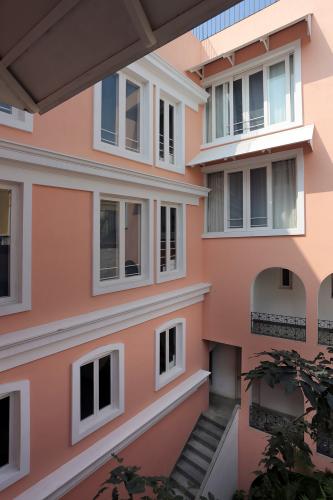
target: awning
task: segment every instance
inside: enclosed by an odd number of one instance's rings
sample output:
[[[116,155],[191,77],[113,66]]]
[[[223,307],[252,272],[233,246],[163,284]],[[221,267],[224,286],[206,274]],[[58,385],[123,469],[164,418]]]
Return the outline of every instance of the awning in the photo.
[[[239,0],[121,0],[5,0],[1,2],[0,25],[0,101],[28,111],[44,113],[102,79],[188,31],[203,22],[235,4]]]
[[[304,143],[308,143],[312,150],[312,143],[314,128],[314,124],[299,127],[278,132],[223,145],[209,148],[202,151],[187,164],[191,166],[201,165],[213,162],[235,158],[245,155],[250,155],[254,153],[270,151],[277,148]]]

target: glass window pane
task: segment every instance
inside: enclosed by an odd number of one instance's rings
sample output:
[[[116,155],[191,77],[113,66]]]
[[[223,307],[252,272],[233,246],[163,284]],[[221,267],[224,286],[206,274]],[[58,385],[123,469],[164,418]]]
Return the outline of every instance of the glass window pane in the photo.
[[[126,203],[125,204],[125,276],[127,277],[139,275],[141,274],[141,204],[135,203]]]
[[[111,404],[111,370],[110,355],[106,356],[98,360],[99,368],[99,410]]]
[[[291,116],[291,121],[295,121],[295,106],[294,99],[295,87],[294,66],[294,56],[292,53],[289,57],[290,77],[290,96]]]
[[[249,98],[250,110],[249,108],[250,116],[250,130],[256,130],[264,127],[264,107],[263,84],[263,70],[249,76]]]
[[[140,151],[140,87],[128,80],[126,80],[126,144],[126,149],[131,150],[136,152]]]
[[[169,369],[175,366],[176,366],[176,327],[174,327],[169,330]]]
[[[10,239],[11,226],[10,222],[11,216],[11,191],[9,190],[0,189],[0,297],[5,297],[10,295],[10,251],[11,237]]]
[[[230,103],[229,86],[229,82],[227,82],[221,85],[220,85],[215,88],[216,118],[216,136],[217,138],[226,136],[230,134]]]
[[[9,449],[10,443],[9,445],[10,425],[10,398],[11,397],[7,396],[0,399],[0,468],[8,464],[9,462]]]
[[[100,280],[119,278],[119,203],[114,201],[103,200],[101,201],[100,222]]]
[[[205,123],[206,135],[205,139],[207,143],[212,141],[212,87],[209,87],[205,89],[209,96],[205,106]]]
[[[159,105],[159,156],[160,160],[164,160],[165,156],[164,148],[165,146],[164,140],[165,142],[164,133],[165,135],[164,126],[164,101],[160,98]]]
[[[273,204],[273,227],[277,229],[280,228],[293,228],[297,227],[296,194],[296,164],[295,159],[291,159],[272,163],[272,182]]]
[[[118,128],[119,104],[119,78],[118,74],[113,74],[102,81],[102,101],[101,124],[101,137],[102,141],[114,145],[118,145],[118,136],[119,132]]]
[[[211,190],[208,195],[207,223],[207,228],[208,232],[220,232],[224,231],[224,172],[218,172],[207,175],[207,187]]]
[[[5,113],[8,114],[12,114],[13,112],[13,108],[12,106],[5,103],[0,102],[0,111]]]
[[[175,270],[177,266],[177,209],[174,207],[170,207],[170,267],[169,271]]]
[[[93,362],[87,364],[80,367],[80,419],[83,420],[88,417],[94,413],[94,366]]]
[[[250,192],[251,214],[251,227],[267,227],[267,175],[266,166],[261,168],[253,169],[250,170]]]
[[[159,362],[159,371],[160,375],[164,373],[166,370],[166,331],[164,331],[160,333],[160,343]]]
[[[167,269],[166,243],[166,210],[167,210],[165,206],[161,206],[160,213],[161,218],[160,241],[160,272],[165,272]]]
[[[228,173],[229,185],[229,228],[243,228],[243,172]]]
[[[280,123],[286,120],[286,90],[285,67],[285,62],[283,61],[274,65],[270,66],[269,71],[269,100],[270,120],[270,124]]]
[[[175,118],[174,107],[173,105],[169,105],[169,162],[173,165],[175,160],[174,153],[174,122]]]
[[[233,82],[233,102],[234,124],[234,134],[239,134],[243,133],[243,114],[242,91],[242,79],[238,79]]]

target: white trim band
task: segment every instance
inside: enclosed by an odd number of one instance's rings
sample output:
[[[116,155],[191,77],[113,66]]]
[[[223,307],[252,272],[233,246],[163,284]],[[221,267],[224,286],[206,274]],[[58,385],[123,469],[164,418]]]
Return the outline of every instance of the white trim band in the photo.
[[[203,301],[204,295],[210,291],[210,283],[200,283],[172,291],[148,297],[110,308],[96,311],[46,324],[37,326],[14,332],[4,334],[0,336],[0,372],[62,351],[125,329]]]
[[[198,389],[207,379],[209,372],[204,370],[200,370],[150,405],[113,431],[77,456],[60,467],[27,490],[16,497],[16,500],[55,500],[60,498],[110,460],[111,453],[118,453],[129,445],[178,406]]]

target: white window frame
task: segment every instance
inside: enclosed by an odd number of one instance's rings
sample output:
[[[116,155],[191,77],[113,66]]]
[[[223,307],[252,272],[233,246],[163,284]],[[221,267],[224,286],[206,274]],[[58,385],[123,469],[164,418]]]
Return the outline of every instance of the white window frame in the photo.
[[[157,211],[156,244],[156,265],[157,263],[156,272],[156,280],[158,284],[166,281],[182,278],[186,276],[186,204],[181,204],[169,202],[165,202],[158,200],[156,206]],[[177,243],[176,247],[178,252],[177,259],[177,266],[175,270],[160,272],[160,249],[161,227],[161,206],[165,206],[170,208],[173,207],[177,209]]]
[[[135,288],[152,284],[152,276],[153,272],[152,263],[153,259],[152,252],[153,211],[153,202],[149,199],[125,197],[117,195],[105,194],[98,192],[94,192],[93,199],[93,295],[96,295],[118,291]],[[120,277],[106,280],[100,280],[100,204],[102,200],[113,201],[124,203],[139,203],[141,207],[141,275],[129,277],[125,277],[122,271]],[[119,226],[120,230],[119,239],[120,243],[119,254],[119,261],[120,269],[124,268],[125,254],[123,251],[125,247],[123,232],[120,227],[125,227],[125,222],[124,211],[122,210],[120,216]]]
[[[297,149],[256,157],[252,157],[248,159],[235,161],[203,168],[205,175],[205,183],[207,187],[207,174],[211,173],[225,171],[224,184],[224,232],[208,232],[207,222],[208,206],[208,199],[205,200],[205,222],[203,238],[243,237],[264,236],[274,236],[303,235],[305,232],[304,207],[304,158],[302,149]],[[271,185],[271,164],[277,161],[290,159],[295,157],[296,163],[296,201],[297,227],[288,229],[274,229],[272,226],[272,194],[269,188]],[[249,178],[250,170],[256,168],[267,167],[267,181],[268,185],[267,196],[267,207],[268,227],[258,228],[250,228],[250,183],[245,181]],[[228,188],[226,180],[228,173],[240,171],[246,172],[243,178],[243,217],[244,225],[243,229],[235,228],[228,228]]]
[[[124,383],[124,344],[112,344],[100,347],[86,354],[72,364],[72,446],[76,443],[99,428],[123,414],[125,410],[124,399],[125,388]],[[111,390],[115,395],[116,403],[104,408],[101,410],[95,408],[94,414],[81,421],[80,416],[80,367],[88,363],[97,361],[108,355],[111,357]],[[117,366],[113,366],[112,359],[113,356],[118,356]],[[94,375],[94,389],[96,393],[97,384],[96,369]]]
[[[113,145],[106,142],[102,141],[101,134],[102,100],[102,82],[98,82],[94,87],[94,114],[93,137],[93,148],[97,150],[136,161],[145,163],[152,164],[152,149],[151,145],[152,129],[152,84],[138,74],[128,69],[118,72],[119,79],[118,86],[118,105],[119,109],[118,124],[118,145]],[[126,148],[126,80],[128,80],[136,85],[140,88],[140,148],[138,152],[132,151]]]
[[[11,204],[11,227],[10,250],[10,296],[6,297],[0,297],[0,316],[12,314],[32,309],[31,308],[31,242],[32,220],[32,185],[29,181],[19,182],[12,181],[11,179],[5,180],[0,179],[0,189],[8,189],[12,191]]]
[[[185,104],[171,96],[165,91],[156,85],[155,98],[155,105],[156,115],[155,119],[156,127],[156,135],[155,148],[156,154],[155,163],[158,167],[178,173],[185,174]],[[159,154],[159,146],[160,142],[159,129],[160,98],[168,105],[170,104],[174,106],[174,118],[175,122],[174,129],[174,163],[170,163],[169,158],[169,132],[168,114],[164,113],[164,133],[165,137],[164,141],[165,155],[165,159],[161,161]]]
[[[178,318],[167,322],[162,325],[155,330],[155,390],[158,391],[185,372],[186,368],[185,361],[186,355],[185,351],[186,347],[186,320],[183,318]],[[175,366],[171,368],[164,373],[160,375],[159,371],[160,369],[160,333],[169,330],[174,327],[176,327],[176,362]],[[167,357],[168,346],[165,353]]]
[[[30,402],[29,381],[24,380],[0,385],[0,398],[10,396],[10,437],[9,460],[9,464],[0,468],[0,491],[1,491],[25,476],[30,473]]]
[[[252,138],[270,133],[297,127],[303,125],[302,89],[301,72],[301,42],[298,40],[280,48],[270,51],[263,55],[240,64],[206,79],[204,82],[205,88],[212,87],[212,110],[211,114],[212,126],[212,142],[206,142],[206,108],[204,113],[203,142],[201,149],[214,145],[220,145]],[[233,81],[243,77],[243,88],[242,92],[243,98],[243,118],[249,119],[248,112],[249,104],[243,96],[248,96],[249,86],[249,76],[263,69],[264,105],[264,127],[259,129],[238,134],[233,134]],[[269,67],[284,60],[285,61],[286,75],[286,121],[270,125],[269,122],[269,96],[268,75]],[[230,94],[230,128],[231,134],[227,136],[218,138],[216,136],[216,117],[215,88],[220,85],[229,82]],[[289,55],[294,54],[294,120],[291,122],[290,91]]]
[[[12,111],[10,114],[0,110],[0,125],[3,125],[28,132],[33,132],[33,114],[30,113],[17,108],[11,105]]]

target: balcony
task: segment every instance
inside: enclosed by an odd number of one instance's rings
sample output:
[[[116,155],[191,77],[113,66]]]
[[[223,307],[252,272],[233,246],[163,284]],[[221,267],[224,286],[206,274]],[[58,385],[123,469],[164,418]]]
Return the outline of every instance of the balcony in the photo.
[[[318,343],[322,345],[331,346],[333,345],[333,275],[329,275],[321,284],[319,292],[318,303]]]
[[[251,315],[251,333],[270,336],[304,342],[306,339],[306,322],[305,318],[281,315],[282,314],[275,314],[252,312]]]
[[[293,421],[295,417],[272,409],[263,407],[256,403],[252,403],[250,407],[250,411],[249,422],[250,427],[260,430],[264,432],[271,433],[273,428]]]
[[[305,297],[305,291],[303,283],[296,274],[287,269],[281,268],[269,268],[258,274],[254,282],[252,290],[251,331],[254,334],[305,342],[306,338]]]

